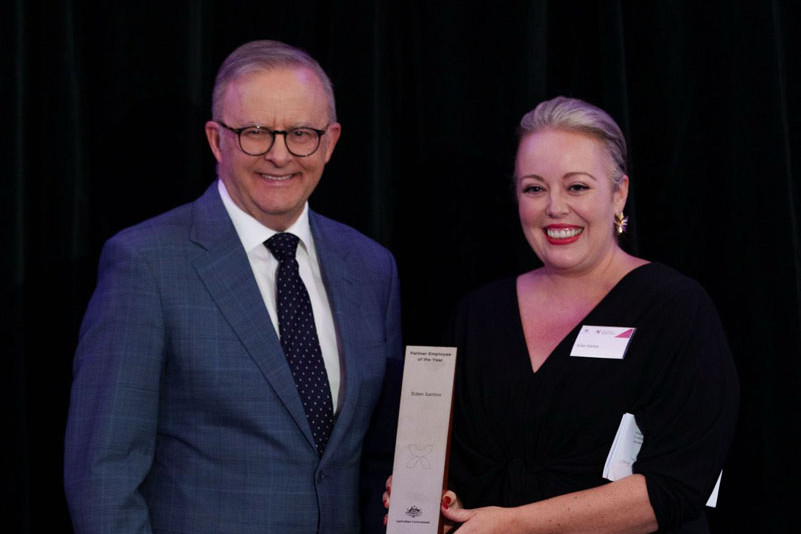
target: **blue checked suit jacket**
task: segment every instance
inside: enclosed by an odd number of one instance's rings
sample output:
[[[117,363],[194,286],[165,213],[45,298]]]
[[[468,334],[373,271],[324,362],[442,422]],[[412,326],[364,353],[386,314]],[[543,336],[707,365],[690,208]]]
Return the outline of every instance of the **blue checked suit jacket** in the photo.
[[[310,211],[310,222],[337,330],[344,372],[344,398],[326,452],[319,459],[296,387],[241,243],[220,199],[215,182],[198,200],[121,232],[106,243],[100,260],[97,286],[84,317],[76,353],[65,449],[65,489],[76,533],[353,533],[381,531],[381,493],[384,479],[391,471],[401,354],[399,289],[395,261],[387,250],[350,228]],[[362,521],[365,504],[373,505],[373,515]]]

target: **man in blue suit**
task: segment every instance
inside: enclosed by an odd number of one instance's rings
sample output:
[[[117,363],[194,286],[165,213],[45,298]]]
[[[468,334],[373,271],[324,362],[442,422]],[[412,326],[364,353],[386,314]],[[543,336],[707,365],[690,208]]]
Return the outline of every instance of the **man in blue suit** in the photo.
[[[218,178],[198,200],[118,233],[106,243],[100,260],[97,286],[84,317],[74,363],[74,377],[66,436],[65,488],[76,533],[341,533],[383,531],[380,493],[391,469],[401,361],[399,288],[395,260],[387,250],[353,229],[310,211],[307,200],[319,181],[340,135],[331,83],[316,61],[301,50],[271,40],[245,43],[227,58],[217,74],[207,138],[218,164]],[[327,401],[335,423],[323,442],[314,435],[282,344],[276,299],[276,271],[279,263],[264,243],[274,235],[285,233],[299,237],[295,259],[309,296],[326,382],[317,395]]]

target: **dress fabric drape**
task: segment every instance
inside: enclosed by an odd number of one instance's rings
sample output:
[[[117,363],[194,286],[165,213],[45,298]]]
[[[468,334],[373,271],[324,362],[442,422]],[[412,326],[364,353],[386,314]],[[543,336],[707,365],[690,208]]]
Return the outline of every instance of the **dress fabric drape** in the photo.
[[[607,483],[602,477],[604,463],[623,414],[632,412],[646,437],[633,471],[645,475],[651,502],[663,532],[698,532],[692,522],[703,523],[702,508],[712,490],[734,432],[738,402],[738,382],[728,345],[716,312],[706,293],[694,282],[664,265],[651,263],[630,272],[556,348],[536,373],[532,372],[519,315],[514,277],[504,279],[473,292],[459,307],[449,341],[459,348],[450,475],[452,486],[468,507],[492,505],[516,506]],[[569,354],[581,326],[637,328],[623,359],[573,357]]]

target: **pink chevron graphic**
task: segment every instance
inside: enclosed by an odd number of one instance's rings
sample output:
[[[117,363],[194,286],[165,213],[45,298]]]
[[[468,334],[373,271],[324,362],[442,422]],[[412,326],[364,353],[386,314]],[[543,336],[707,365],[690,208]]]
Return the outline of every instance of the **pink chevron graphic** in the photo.
[[[635,330],[632,328],[627,330],[616,336],[614,337],[619,338],[630,338]]]

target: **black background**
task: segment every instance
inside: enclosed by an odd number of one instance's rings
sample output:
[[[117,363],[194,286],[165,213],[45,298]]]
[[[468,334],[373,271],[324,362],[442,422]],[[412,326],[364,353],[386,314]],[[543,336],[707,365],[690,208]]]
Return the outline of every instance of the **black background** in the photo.
[[[303,47],[319,60],[334,82],[343,135],[311,204],[317,211],[356,227],[390,248],[398,259],[403,291],[405,344],[435,343],[454,300],[473,286],[538,265],[520,231],[510,185],[517,121],[539,101],[560,94],[587,99],[612,113],[630,140],[630,231],[624,245],[638,256],[668,264],[701,281],[717,304],[733,350],[743,389],[738,431],[724,472],[718,508],[708,512],[714,531],[786,532],[795,528],[799,477],[799,385],[801,375],[801,254],[799,160],[799,3],[789,0],[564,1],[524,0],[501,2],[425,0],[381,1],[16,1],[7,3],[0,21],[3,118],[2,151],[2,332],[5,348],[0,387],[5,418],[2,457],[4,532],[71,532],[62,489],[63,436],[71,376],[71,362],[81,318],[94,284],[100,247],[115,231],[199,196],[214,178],[214,163],[203,134],[214,75],[221,60],[241,42],[270,37]]]

